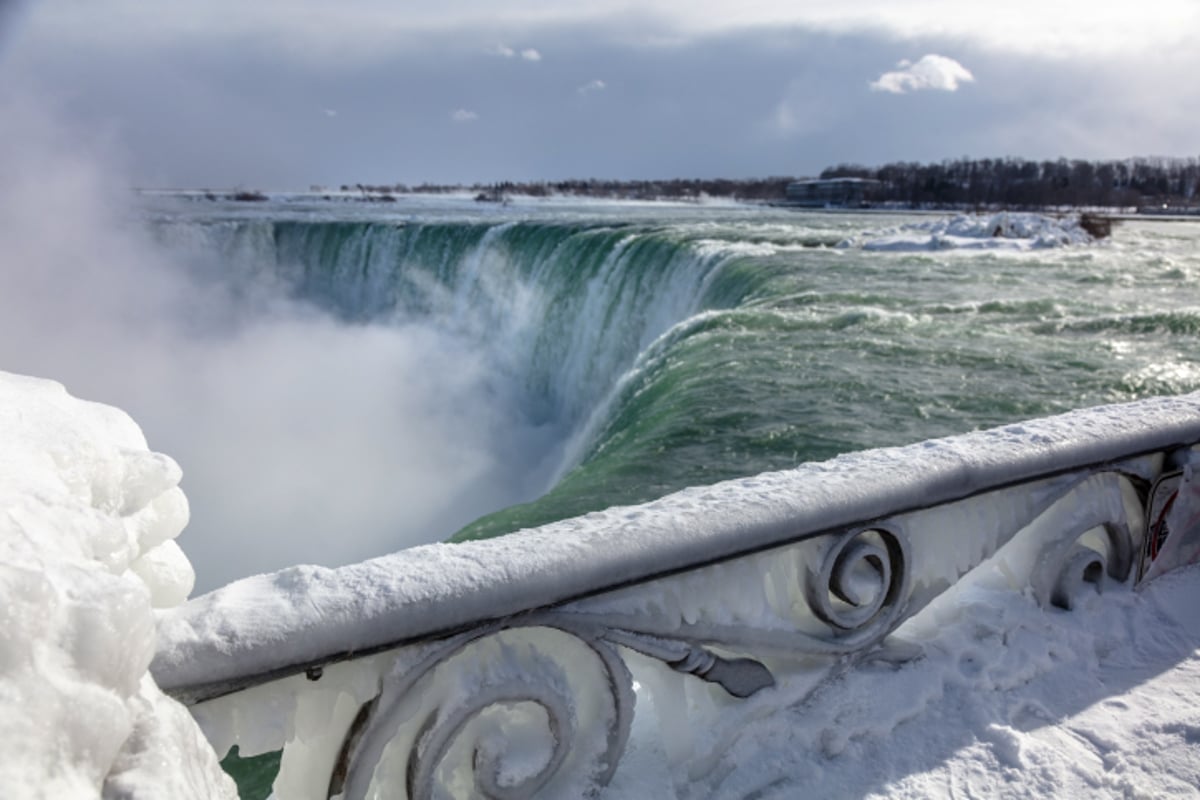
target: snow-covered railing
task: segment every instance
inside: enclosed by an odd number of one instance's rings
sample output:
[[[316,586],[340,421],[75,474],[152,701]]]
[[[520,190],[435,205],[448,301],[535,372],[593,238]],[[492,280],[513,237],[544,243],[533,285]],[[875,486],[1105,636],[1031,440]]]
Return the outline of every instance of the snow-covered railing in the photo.
[[[814,688],[835,669],[873,652],[889,633],[987,558],[1001,558],[1015,589],[1029,588],[1042,603],[1069,608],[1078,593],[1137,579],[1193,559],[1200,489],[1190,470],[1200,441],[1200,394],[1093,409],[906,447],[867,451],[792,470],[683,491],[642,506],[617,508],[492,540],[420,547],[341,569],[298,567],[237,582],[163,615],[153,673],[161,688],[186,701],[221,755],[237,744],[241,757],[282,750],[274,793],[280,797],[568,797],[589,794],[612,778],[630,736],[635,700],[663,725],[681,726],[699,704],[724,715],[769,693],[779,676],[809,675]],[[694,758],[695,748],[666,747],[670,760]]]

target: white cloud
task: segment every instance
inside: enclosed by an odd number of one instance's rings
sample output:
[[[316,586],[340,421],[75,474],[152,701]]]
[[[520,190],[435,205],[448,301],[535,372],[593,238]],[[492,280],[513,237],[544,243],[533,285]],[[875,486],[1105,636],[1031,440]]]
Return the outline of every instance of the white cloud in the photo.
[[[469,123],[479,120],[479,114],[470,110],[460,108],[451,113],[451,119],[457,123]]]
[[[605,90],[607,88],[607,84],[602,80],[596,79],[578,87],[577,92],[580,94],[588,94]]]
[[[332,118],[337,116],[338,112],[333,109],[325,108],[321,109],[321,113],[327,117]]]
[[[503,58],[510,59],[518,57],[523,60],[531,62],[537,62],[543,60],[539,51],[533,48],[526,48],[518,51],[513,48],[503,44],[498,44],[485,51],[490,55],[497,56]]]
[[[962,83],[974,82],[974,76],[958,62],[950,58],[934,54],[927,54],[915,63],[906,60],[899,63],[897,70],[882,74],[879,79],[869,84],[872,90],[901,94],[913,91],[929,90],[956,91]]]

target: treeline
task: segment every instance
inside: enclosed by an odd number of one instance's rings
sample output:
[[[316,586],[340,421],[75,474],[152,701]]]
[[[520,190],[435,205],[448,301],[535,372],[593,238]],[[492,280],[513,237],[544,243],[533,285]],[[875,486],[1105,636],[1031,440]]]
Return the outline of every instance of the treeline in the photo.
[[[924,207],[1051,207],[1058,206],[1137,207],[1145,210],[1186,209],[1200,205],[1200,158],[1138,158],[1116,161],[1091,161],[1081,160],[1031,161],[1013,158],[996,159],[961,159],[933,164],[893,163],[878,167],[844,164],[824,170],[820,178],[856,177],[881,182],[866,193],[868,203]]]
[[[558,195],[600,198],[645,200],[668,199],[698,199],[706,197],[727,198],[754,201],[778,201],[784,198],[787,184],[796,179],[791,177],[771,177],[758,179],[694,179],[632,180],[576,179],[540,182],[504,182],[446,185],[425,183],[411,186],[401,183],[389,185],[341,185],[341,192],[358,191],[368,198],[407,193],[436,194],[471,192],[480,200],[499,200],[511,196],[540,197]]]
[[[853,177],[879,181],[867,189],[864,199],[868,205],[919,208],[1019,208],[1086,207],[1138,208],[1144,211],[1200,211],[1200,158],[1142,158],[1105,161],[1069,160],[1039,161],[1010,158],[949,160],[933,164],[898,162],[875,167],[844,163],[820,172],[821,179]],[[770,178],[631,180],[579,179],[539,182],[506,182],[446,185],[427,183],[410,186],[402,183],[383,185],[354,184],[340,186],[342,192],[358,192],[363,200],[392,200],[396,194],[473,193],[479,201],[500,201],[513,196],[569,196],[639,200],[723,198],[757,202],[786,202],[786,186],[798,178],[777,175]]]

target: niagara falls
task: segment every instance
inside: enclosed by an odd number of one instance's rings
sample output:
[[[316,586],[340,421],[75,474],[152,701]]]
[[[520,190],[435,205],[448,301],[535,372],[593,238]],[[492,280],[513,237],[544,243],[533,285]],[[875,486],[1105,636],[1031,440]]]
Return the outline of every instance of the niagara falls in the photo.
[[[1107,7],[1022,2],[1000,14],[924,1],[849,0],[836,8],[782,2],[511,3],[180,3],[152,14],[134,1],[17,3],[0,4],[0,566],[0,796],[14,798],[136,800],[556,799],[1194,797],[1200,780],[1200,161],[1195,155],[1193,66],[1200,10],[1171,0]]]

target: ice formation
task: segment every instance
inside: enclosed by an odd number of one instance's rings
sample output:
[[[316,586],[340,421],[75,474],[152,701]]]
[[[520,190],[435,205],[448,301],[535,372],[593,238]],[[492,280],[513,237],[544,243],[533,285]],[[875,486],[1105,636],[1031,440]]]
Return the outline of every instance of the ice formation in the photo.
[[[184,706],[162,694],[147,671],[156,647],[154,610],[183,602],[192,586],[192,569],[174,541],[189,517],[178,466],[168,457],[149,451],[139,427],[116,408],[75,399],[58,383],[0,372],[0,553],[0,753],[0,785],[4,798],[188,798],[235,797],[233,788]]]
[[[968,250],[1023,250],[1087,244],[1094,240],[1081,226],[1077,217],[1053,217],[1041,214],[1000,212],[986,215],[959,215],[903,225],[857,236],[840,242],[839,247],[857,247],[865,250],[888,251]]]

